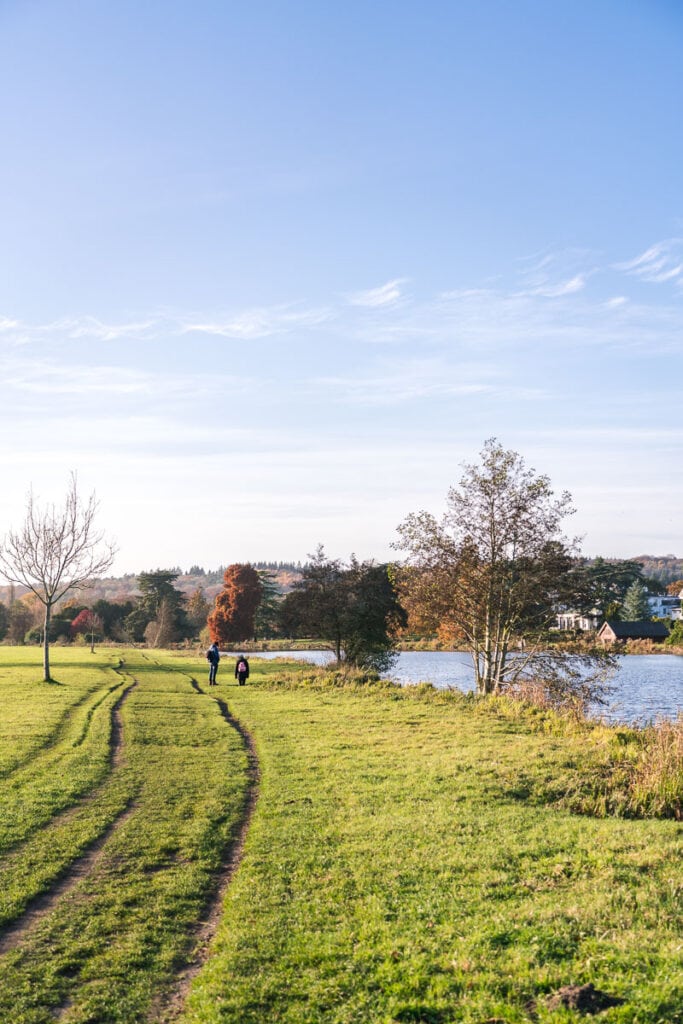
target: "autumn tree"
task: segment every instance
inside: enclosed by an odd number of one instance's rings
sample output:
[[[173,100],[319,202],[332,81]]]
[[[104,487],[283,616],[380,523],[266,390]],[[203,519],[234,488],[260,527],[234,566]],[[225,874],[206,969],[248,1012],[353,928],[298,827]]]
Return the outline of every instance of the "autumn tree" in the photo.
[[[93,493],[86,502],[78,494],[76,475],[72,475],[63,508],[52,505],[42,509],[37,504],[32,491],[28,495],[24,524],[17,530],[9,530],[0,547],[0,571],[9,582],[26,586],[44,607],[43,644],[44,681],[50,681],[49,647],[51,618],[55,604],[68,593],[86,587],[96,577],[111,567],[116,549],[95,526],[98,504]]]
[[[197,587],[187,600],[186,613],[188,624],[192,628],[193,634],[198,635],[206,626],[208,617],[211,607],[205,596],[203,588]]]
[[[585,661],[565,655],[548,644],[547,629],[554,620],[557,606],[563,602],[573,560],[572,546],[560,531],[562,522],[573,510],[569,493],[554,494],[547,476],[537,475],[517,452],[505,450],[495,438],[485,442],[478,464],[466,464],[459,486],[448,491],[446,515],[439,521],[427,511],[412,514],[399,526],[400,543],[395,545],[409,554],[403,565],[397,569],[400,589],[414,609],[420,607],[424,621],[431,621],[435,627],[446,622],[457,639],[465,644],[472,655],[477,691],[482,694],[497,693],[531,678],[542,679],[552,693],[571,693],[581,701],[598,698],[602,681],[600,655],[587,655]],[[592,674],[587,671],[588,662],[595,670]]]
[[[80,635],[90,635],[90,641],[91,653],[94,653],[95,639],[96,635],[102,636],[103,628],[103,623],[99,616],[91,609],[86,608],[81,611],[71,623],[70,629],[72,637]]]
[[[34,619],[34,612],[26,601],[20,599],[12,602],[9,609],[9,623],[7,636],[10,642],[17,645],[24,644],[26,635],[32,626]]]
[[[207,619],[211,640],[221,646],[253,638],[255,630],[255,615],[261,599],[262,585],[257,571],[249,564],[232,564],[225,570],[223,580],[223,590],[216,596],[214,608]]]

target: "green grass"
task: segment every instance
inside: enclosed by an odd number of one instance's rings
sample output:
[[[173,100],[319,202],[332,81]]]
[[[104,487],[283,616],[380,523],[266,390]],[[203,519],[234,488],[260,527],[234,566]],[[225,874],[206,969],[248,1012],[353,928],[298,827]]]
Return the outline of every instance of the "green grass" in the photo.
[[[14,899],[6,898],[5,918],[16,917],[31,896],[48,887],[95,837],[114,824],[94,867],[26,936],[17,949],[0,958],[0,1020],[21,1024],[54,1021],[56,1012],[63,1020],[102,1024],[143,1020],[160,986],[171,977],[192,941],[192,931],[212,891],[212,882],[240,816],[245,790],[245,756],[241,739],[225,722],[215,701],[194,691],[187,674],[165,670],[145,656],[131,651],[125,655],[125,674],[139,681],[122,706],[126,755],[119,769],[109,772],[109,783],[98,770],[92,776],[95,799],[83,801],[83,784],[69,785],[68,778],[74,768],[74,747],[72,735],[50,753],[59,758],[54,775],[67,781],[49,788],[24,845],[15,846],[2,864],[3,887]],[[93,764],[108,764],[111,707],[105,699],[94,711],[87,731],[92,740]],[[8,809],[18,821],[21,796],[15,786]],[[31,807],[38,806],[37,790],[25,779]],[[36,759],[37,777],[48,783],[40,757]],[[65,792],[73,810],[64,811]],[[115,822],[125,806],[131,811]]]
[[[107,667],[113,670],[119,661],[119,656],[110,652],[90,658],[90,662],[84,662],[83,652],[76,653],[60,649],[54,650],[56,684],[42,682],[42,668],[38,663],[36,648],[0,648],[0,778],[5,777],[19,766],[33,760],[37,753],[57,743],[69,727],[72,718],[82,704],[102,687]]]
[[[551,714],[422,689],[405,691],[383,685],[323,685],[320,672],[252,658],[250,685],[240,689],[227,672],[219,673],[218,695],[255,738],[261,767],[260,791],[240,868],[228,889],[223,916],[207,962],[192,984],[182,1024],[404,1024],[575,1022],[587,1019],[574,1010],[548,1010],[544,997],[565,985],[589,983],[623,1001],[596,1018],[609,1024],[682,1024],[683,1015],[683,878],[680,823],[670,820],[635,820],[574,814],[589,778],[599,775],[619,741],[613,731],[561,721]],[[5,921],[17,916],[34,895],[50,888],[97,836],[108,836],[91,871],[0,962],[0,1019],[19,1024],[125,1024],[158,1019],[155,1002],[184,961],[227,845],[243,810],[247,762],[242,740],[221,716],[212,691],[197,694],[192,677],[204,684],[206,662],[180,655],[127,652],[117,673],[111,655],[55,651],[55,672],[65,691],[45,724],[23,705],[44,693],[11,651],[0,653],[0,684],[17,689],[3,708],[22,728],[0,722],[0,736],[15,736],[14,765],[33,750],[32,760],[0,780],[9,822],[2,868]],[[134,678],[138,682],[122,704],[126,758],[116,767],[109,757],[112,705]],[[23,793],[29,823],[19,828]]]
[[[683,881],[679,824],[659,821],[598,820],[566,813],[541,798],[555,786],[568,786],[586,754],[586,735],[569,727],[555,737],[540,729],[537,719],[481,709],[467,699],[388,691],[383,687],[360,689],[270,688],[253,686],[231,693],[231,708],[255,735],[262,764],[261,793],[241,869],[231,889],[213,956],[194,986],[183,1022],[297,1022],[437,1022],[530,1021],[533,1002],[538,1021],[583,1020],[577,1011],[544,1009],[543,996],[569,983],[589,983],[625,1001],[601,1015],[603,1021],[670,1023],[683,1021]],[[253,661],[254,682],[262,672],[276,679],[283,667]]]

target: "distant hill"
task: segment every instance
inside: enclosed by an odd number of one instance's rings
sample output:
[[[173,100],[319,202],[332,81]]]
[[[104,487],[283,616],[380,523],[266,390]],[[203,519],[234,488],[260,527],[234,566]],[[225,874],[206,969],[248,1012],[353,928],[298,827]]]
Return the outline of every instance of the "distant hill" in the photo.
[[[139,597],[136,574],[128,574],[121,577],[108,577],[97,580],[91,588],[69,595],[67,600],[76,598],[90,605],[96,600],[103,599],[114,602],[122,602]],[[193,566],[191,571],[179,574],[175,586],[188,596],[201,587],[207,600],[211,601],[222,588],[224,568],[209,571]],[[289,592],[301,574],[301,566],[295,563],[255,563],[256,568],[268,571],[282,594]],[[11,587],[6,585],[0,587],[0,603],[9,604],[11,596]],[[26,593],[26,588],[14,587],[15,595],[19,597]]]
[[[657,556],[645,555],[635,556],[632,560],[643,564],[643,574],[656,579],[664,584],[683,579],[683,558],[669,554],[664,556]]]
[[[127,574],[120,577],[109,577],[97,580],[92,588],[80,592],[80,599],[89,604],[99,599],[121,602],[139,597],[136,574]],[[212,601],[222,586],[224,567],[208,571],[193,565],[187,573],[180,572],[175,585],[188,596],[201,587],[207,600]],[[683,558],[668,554],[664,556],[639,555],[630,560],[642,563],[644,575],[657,579],[663,584],[683,579]],[[302,563],[272,562],[256,562],[255,568],[269,572],[282,595],[288,593],[302,574]],[[8,604],[10,600],[10,586],[0,584],[0,602]],[[26,593],[24,588],[15,587],[16,597]],[[69,595],[70,600],[75,595]]]

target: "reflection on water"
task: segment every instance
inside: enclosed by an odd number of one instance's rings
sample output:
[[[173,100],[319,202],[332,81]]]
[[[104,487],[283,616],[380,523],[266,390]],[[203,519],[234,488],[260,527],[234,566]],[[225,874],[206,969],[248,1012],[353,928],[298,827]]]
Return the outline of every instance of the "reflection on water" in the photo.
[[[674,718],[683,708],[683,657],[675,655],[625,655],[618,658],[619,667],[613,682],[614,690],[606,717],[632,722],[645,721],[659,717]],[[466,692],[474,688],[472,664],[468,655],[462,652],[419,652],[401,652],[387,676],[404,685],[428,682],[439,688],[452,687]],[[330,651],[285,651],[264,653],[253,656],[268,659],[280,657],[310,662],[321,665],[334,660]]]

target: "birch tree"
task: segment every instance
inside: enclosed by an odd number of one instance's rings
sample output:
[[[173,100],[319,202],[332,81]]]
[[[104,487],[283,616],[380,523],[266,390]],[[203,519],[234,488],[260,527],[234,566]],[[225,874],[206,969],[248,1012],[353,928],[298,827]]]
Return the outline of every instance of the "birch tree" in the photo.
[[[25,519],[21,527],[7,533],[0,547],[0,572],[9,582],[25,586],[44,607],[43,667],[45,681],[51,681],[49,652],[50,626],[54,606],[68,593],[83,588],[111,567],[116,551],[115,547],[95,526],[98,504],[94,493],[85,501],[79,496],[76,475],[72,473],[63,508],[52,505],[42,508],[38,505],[32,490],[28,493]]]
[[[519,453],[505,450],[495,438],[484,444],[479,464],[466,464],[459,486],[448,492],[446,513],[440,522],[428,512],[412,513],[399,527],[400,542],[395,546],[409,553],[405,563],[397,571],[404,606],[433,626],[446,626],[455,641],[463,643],[471,652],[477,689],[480,694],[499,693],[522,679],[542,678],[548,687],[580,694],[592,700],[600,694],[585,664],[595,659],[604,665],[597,654],[571,658],[549,645],[547,630],[570,582],[574,545],[561,533],[562,521],[573,512],[571,497],[566,491],[555,496],[548,477],[528,468]]]

